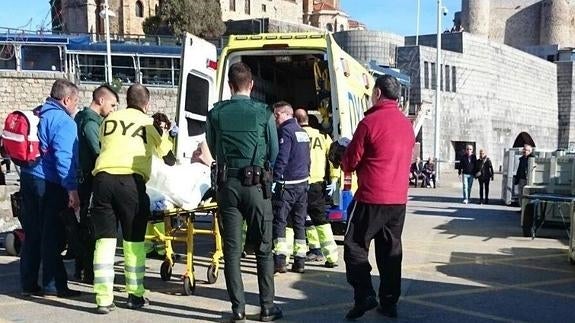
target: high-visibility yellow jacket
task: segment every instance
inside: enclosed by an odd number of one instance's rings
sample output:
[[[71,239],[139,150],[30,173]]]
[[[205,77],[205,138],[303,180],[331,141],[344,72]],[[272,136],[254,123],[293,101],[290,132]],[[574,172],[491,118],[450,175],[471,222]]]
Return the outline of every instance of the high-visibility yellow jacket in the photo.
[[[95,167],[92,173],[95,175],[100,172],[105,172],[116,175],[139,174],[147,181],[150,177],[152,156],[154,154],[164,156],[168,154],[172,145],[166,132],[161,136],[159,132],[153,125],[153,119],[137,108],[128,108],[111,113],[103,122],[100,128],[100,139],[101,151],[99,157],[97,158]]]
[[[323,182],[326,176],[326,169],[328,161],[327,157],[332,140],[328,135],[320,133],[320,131],[307,125],[303,125],[302,127],[307,133],[310,138],[310,154],[311,162],[309,183]],[[339,177],[339,172],[329,163],[329,170],[330,178],[332,182]]]

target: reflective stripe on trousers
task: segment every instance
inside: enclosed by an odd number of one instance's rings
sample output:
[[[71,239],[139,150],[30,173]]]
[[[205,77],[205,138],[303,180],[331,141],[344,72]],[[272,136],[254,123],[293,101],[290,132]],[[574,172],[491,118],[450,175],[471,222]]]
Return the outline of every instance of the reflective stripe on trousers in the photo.
[[[294,232],[292,228],[286,227],[286,235],[285,250],[282,250],[283,253],[278,253],[286,256],[286,260],[292,253],[295,257],[299,257],[306,258],[307,246],[305,240],[300,240],[294,239]]]
[[[316,226],[322,253],[328,262],[337,263],[338,259],[338,250],[337,245],[334,238],[331,226],[331,224],[323,224],[325,225]]]
[[[113,301],[114,268],[115,251],[117,240],[112,238],[104,238],[96,240],[94,255],[94,282],[93,286],[96,297],[96,305],[103,306],[111,305]]]
[[[144,242],[135,242],[123,241],[124,257],[125,261],[124,270],[125,274],[126,290],[128,294],[132,294],[138,297],[142,297],[145,291],[143,282],[145,271],[145,251]]]
[[[309,249],[318,249],[321,247],[318,232],[315,226],[311,225],[313,226],[306,227],[306,236],[308,243]]]

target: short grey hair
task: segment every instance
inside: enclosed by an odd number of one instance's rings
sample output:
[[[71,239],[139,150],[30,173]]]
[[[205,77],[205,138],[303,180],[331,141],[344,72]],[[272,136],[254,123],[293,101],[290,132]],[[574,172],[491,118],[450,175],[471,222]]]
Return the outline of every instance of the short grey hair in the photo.
[[[53,83],[50,95],[50,97],[56,100],[61,100],[68,96],[74,96],[78,95],[79,91],[77,85],[67,80],[63,79],[58,79]]]

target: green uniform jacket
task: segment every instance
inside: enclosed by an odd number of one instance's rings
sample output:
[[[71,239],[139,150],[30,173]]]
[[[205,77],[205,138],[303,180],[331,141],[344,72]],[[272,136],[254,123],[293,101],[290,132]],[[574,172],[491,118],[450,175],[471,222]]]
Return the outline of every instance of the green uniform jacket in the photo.
[[[207,123],[206,140],[211,153],[219,163],[226,162],[229,168],[240,168],[251,165],[263,167],[266,160],[274,164],[278,151],[278,145],[277,130],[273,113],[266,104],[252,100],[249,96],[235,95],[230,100],[218,102],[208,114]]]
[[[85,107],[84,109],[76,114],[75,119],[78,129],[79,147],[79,163],[82,176],[92,173],[91,172],[94,168],[96,159],[100,153],[99,129],[103,119],[100,115],[88,107]]]

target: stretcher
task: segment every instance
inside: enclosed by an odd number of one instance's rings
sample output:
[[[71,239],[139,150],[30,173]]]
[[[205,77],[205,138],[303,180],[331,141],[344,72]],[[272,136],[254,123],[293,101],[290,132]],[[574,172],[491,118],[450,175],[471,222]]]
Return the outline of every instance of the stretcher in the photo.
[[[222,247],[222,242],[217,215],[218,209],[217,205],[211,196],[201,202],[198,207],[190,210],[176,207],[165,210],[152,212],[152,223],[164,222],[165,232],[161,232],[155,226],[153,229],[153,234],[146,234],[145,239],[157,242],[164,243],[166,252],[164,260],[160,268],[160,275],[162,280],[167,281],[171,279],[172,273],[172,269],[175,263],[175,254],[173,248],[173,242],[183,242],[186,246],[186,272],[182,275],[183,283],[183,291],[185,295],[191,295],[195,293],[196,283],[193,258],[194,250],[194,239],[195,235],[209,235],[214,237],[215,247],[210,264],[207,270],[207,282],[212,285],[217,281],[220,267],[220,260],[223,256]],[[202,229],[196,228],[194,224],[198,217],[213,217],[211,228],[207,229]]]

